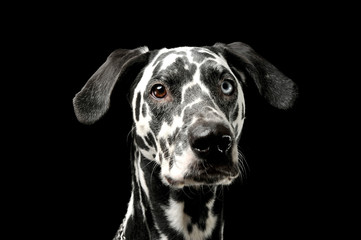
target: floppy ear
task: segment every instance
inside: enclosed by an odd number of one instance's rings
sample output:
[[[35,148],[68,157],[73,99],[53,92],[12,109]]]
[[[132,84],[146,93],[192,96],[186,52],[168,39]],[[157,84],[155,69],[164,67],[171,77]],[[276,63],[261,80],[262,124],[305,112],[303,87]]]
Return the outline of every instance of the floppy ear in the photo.
[[[227,44],[218,43],[213,46],[222,49],[227,62],[237,71],[244,72],[254,81],[260,93],[271,105],[280,109],[288,109],[292,106],[297,96],[297,88],[296,84],[282,73],[273,65],[259,55],[248,45],[240,42],[236,42],[225,45]]]
[[[143,67],[146,63],[148,59],[148,54],[144,54],[149,51],[147,47],[141,47],[133,50],[123,49],[118,49],[111,53],[105,62],[100,67],[90,78],[80,92],[75,95],[73,102],[74,109],[76,116],[81,123],[88,124],[92,124],[101,118],[105,114],[109,107],[110,101],[110,96],[117,81],[125,81],[126,77],[130,71],[135,71],[135,67],[139,72],[139,67]]]

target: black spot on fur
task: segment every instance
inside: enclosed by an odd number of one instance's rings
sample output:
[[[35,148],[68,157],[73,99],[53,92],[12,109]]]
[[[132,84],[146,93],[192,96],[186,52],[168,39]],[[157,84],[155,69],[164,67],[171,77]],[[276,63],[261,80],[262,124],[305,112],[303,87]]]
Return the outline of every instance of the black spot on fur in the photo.
[[[197,84],[193,86],[186,89],[184,95],[185,99],[183,99],[184,103],[184,105],[186,105],[194,101],[196,97],[197,98],[200,98],[198,97],[202,96],[202,91],[201,87]]]
[[[242,113],[241,114],[243,120],[245,117],[245,107],[243,101],[242,103]]]
[[[141,93],[139,92],[136,97],[136,101],[135,112],[136,121],[139,121],[140,105],[141,97]]]
[[[158,154],[160,163],[162,163],[163,158],[161,153],[159,152]]]
[[[168,159],[169,157],[169,150],[168,150],[166,145],[166,141],[162,138],[161,140],[160,138],[160,146],[165,158]]]
[[[169,168],[170,170],[173,166],[174,162],[174,158],[172,155],[169,159]]]
[[[201,189],[196,189],[189,187],[185,187],[181,190],[172,192],[171,197],[176,201],[180,202],[184,202],[184,213],[191,217],[191,223],[197,225],[200,230],[205,230],[206,226],[206,221],[209,215],[209,212],[213,210],[209,208],[205,205],[215,196],[212,190],[205,191]],[[188,232],[189,230],[189,226],[187,226]]]
[[[234,109],[234,104],[236,104],[238,94],[236,93],[239,91],[235,91],[231,96],[227,96],[222,93],[221,88],[222,79],[226,77],[232,80],[233,76],[229,71],[229,70],[222,66],[218,65],[215,61],[209,60],[200,66],[201,77],[200,75],[201,80],[209,89],[212,94],[212,98],[226,116],[230,116],[230,112]],[[233,80],[236,81],[236,79]]]
[[[174,132],[174,137],[173,135],[174,138],[177,137],[177,136],[180,132],[181,128],[177,127]]]
[[[155,140],[152,134],[149,132],[145,138],[146,141],[148,145],[154,147],[157,152],[157,148]]]
[[[147,145],[145,143],[142,137],[136,134],[135,135],[135,140],[137,144],[140,148],[148,151],[149,149]]]
[[[144,118],[146,117],[147,113],[147,109],[146,104],[143,103],[142,108],[142,114]]]
[[[239,111],[239,106],[237,103],[235,111],[233,112],[231,120],[234,121],[237,119]]]
[[[187,230],[189,233],[190,235],[193,230],[193,225],[189,223],[187,226]]]

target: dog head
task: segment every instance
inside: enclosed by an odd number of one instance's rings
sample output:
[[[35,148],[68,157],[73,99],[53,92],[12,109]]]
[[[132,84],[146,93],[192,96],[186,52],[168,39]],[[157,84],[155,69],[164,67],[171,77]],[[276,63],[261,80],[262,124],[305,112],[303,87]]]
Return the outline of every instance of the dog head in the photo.
[[[122,49],[114,51],[75,97],[73,101],[76,115],[81,122],[88,124],[93,123],[103,116],[109,106],[111,93],[116,82],[121,82],[125,88],[129,89],[134,123],[134,140],[139,150],[144,157],[155,162],[160,166],[160,177],[164,184],[179,188],[185,186],[211,184],[229,184],[240,174],[238,145],[245,117],[245,103],[243,91],[246,81],[253,81],[261,94],[271,105],[281,109],[286,109],[292,106],[296,96],[296,85],[246,44],[237,42],[228,45],[219,43],[208,47],[183,47],[150,51],[145,47],[129,50]]]

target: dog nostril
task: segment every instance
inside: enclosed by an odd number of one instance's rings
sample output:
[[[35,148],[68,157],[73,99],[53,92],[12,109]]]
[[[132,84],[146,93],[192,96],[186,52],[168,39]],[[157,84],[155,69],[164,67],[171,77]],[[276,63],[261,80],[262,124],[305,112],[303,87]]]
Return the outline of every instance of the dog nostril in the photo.
[[[227,135],[223,135],[218,141],[219,141],[217,145],[217,150],[222,153],[225,152],[227,152],[231,146],[232,142],[232,140],[231,136]]]
[[[192,144],[192,147],[196,152],[204,154],[209,152],[210,150],[210,146],[209,139],[207,137],[203,137],[201,138],[195,139]]]

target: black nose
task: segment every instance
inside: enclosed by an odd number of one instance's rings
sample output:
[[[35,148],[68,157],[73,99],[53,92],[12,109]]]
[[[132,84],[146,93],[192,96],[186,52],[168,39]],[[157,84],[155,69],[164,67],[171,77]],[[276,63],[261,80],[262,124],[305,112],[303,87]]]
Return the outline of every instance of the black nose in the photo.
[[[198,156],[203,158],[212,155],[227,155],[232,145],[233,139],[230,131],[227,127],[220,123],[212,122],[203,122],[199,123],[195,123],[189,130],[189,139],[190,145],[192,149]]]

